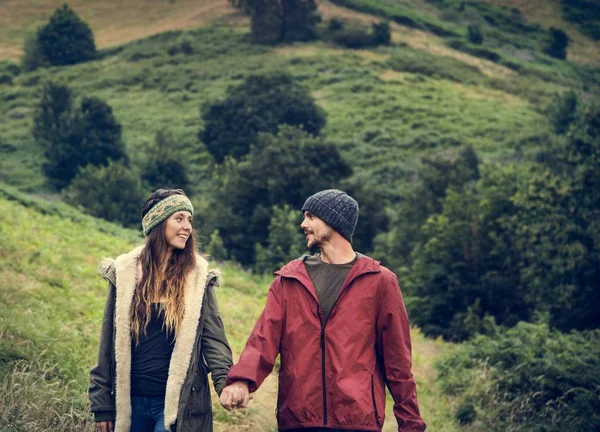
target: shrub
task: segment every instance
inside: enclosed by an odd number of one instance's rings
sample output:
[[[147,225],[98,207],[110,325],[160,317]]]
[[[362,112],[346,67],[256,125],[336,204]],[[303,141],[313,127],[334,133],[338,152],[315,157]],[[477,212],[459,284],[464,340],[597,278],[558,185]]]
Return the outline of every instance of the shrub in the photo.
[[[140,219],[140,210],[146,197],[139,175],[136,171],[132,170],[123,163],[110,161],[107,166],[99,166],[89,165],[81,169],[71,184],[65,191],[65,197],[67,202],[73,205],[82,207],[87,213],[113,222],[117,222],[128,227],[135,227],[139,225]]]
[[[258,243],[256,245],[256,261],[254,267],[254,271],[258,273],[272,272],[278,269],[290,260],[299,257],[307,249],[303,247],[304,241],[304,236],[300,233],[301,214],[297,209],[291,209],[288,205],[272,207],[272,215],[268,229],[269,233],[265,247]]]
[[[541,51],[550,56],[560,59],[565,59],[567,55],[567,48],[569,43],[569,39],[566,33],[559,29],[554,28],[550,28],[546,36],[542,39],[541,44]]]
[[[218,228],[210,236],[209,241],[207,245],[204,249],[210,258],[217,261],[223,261],[228,258],[227,251],[224,246],[223,241],[221,237]]]
[[[159,131],[156,135],[154,144],[147,149],[147,156],[142,165],[141,175],[149,190],[154,190],[160,188],[177,188],[187,190],[189,183],[186,166],[183,162],[184,157],[182,153],[175,144],[173,137],[163,131]]]
[[[21,66],[25,72],[33,71],[41,67],[45,64],[45,58],[41,50],[38,42],[37,35],[33,34],[29,34],[25,36],[23,48],[23,55],[21,59]]]
[[[87,23],[79,18],[79,17],[67,4],[63,4],[63,6],[57,9],[51,18],[48,24],[38,30],[36,37],[36,44],[44,59],[53,65],[68,65],[86,61],[95,57],[96,49],[93,34]]]
[[[570,431],[592,432],[600,429],[600,331],[574,332],[567,334],[549,330],[546,324],[521,323],[506,332],[497,327],[490,336],[477,336],[473,340],[460,345],[457,350],[444,358],[437,364],[440,388],[446,394],[457,396],[459,400],[456,416],[463,422],[472,422],[477,412],[477,421],[470,426],[475,431],[514,431],[531,432],[544,430],[549,432]]]
[[[482,44],[483,40],[483,35],[481,30],[481,26],[477,24],[472,24],[467,27],[468,34],[468,40],[472,43],[478,45]]]
[[[373,42],[371,34],[365,29],[357,27],[350,27],[342,30],[336,33],[333,38],[333,41],[338,44],[346,47],[352,49],[357,49],[366,48],[372,46]]]
[[[303,127],[308,134],[317,135],[325,124],[325,112],[316,105],[309,89],[297,82],[288,74],[278,72],[265,75],[252,75],[240,85],[229,89],[224,100],[205,106],[202,114],[205,126],[199,137],[219,164],[229,155],[237,159],[247,154],[251,146],[257,142],[257,134],[261,132],[276,133],[280,124],[284,124]]]
[[[382,45],[389,45],[391,42],[391,31],[389,22],[381,22],[379,23],[373,23],[372,28],[372,33],[373,45],[377,46]]]
[[[557,95],[547,111],[554,129],[554,133],[558,135],[562,135],[566,133],[571,125],[575,120],[577,118],[579,105],[579,96],[573,91],[569,91],[562,95]]]
[[[341,30],[344,28],[344,23],[341,19],[334,17],[335,18],[331,18],[328,24],[328,29],[333,32]]]

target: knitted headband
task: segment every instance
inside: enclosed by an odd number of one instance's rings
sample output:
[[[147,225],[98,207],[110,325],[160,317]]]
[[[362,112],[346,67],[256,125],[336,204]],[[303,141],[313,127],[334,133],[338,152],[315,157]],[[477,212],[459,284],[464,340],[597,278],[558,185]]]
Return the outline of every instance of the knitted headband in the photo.
[[[160,201],[152,207],[148,213],[144,216],[142,221],[143,233],[146,237],[156,227],[175,213],[179,211],[189,211],[193,216],[193,206],[190,200],[185,195],[175,194],[167,197]]]

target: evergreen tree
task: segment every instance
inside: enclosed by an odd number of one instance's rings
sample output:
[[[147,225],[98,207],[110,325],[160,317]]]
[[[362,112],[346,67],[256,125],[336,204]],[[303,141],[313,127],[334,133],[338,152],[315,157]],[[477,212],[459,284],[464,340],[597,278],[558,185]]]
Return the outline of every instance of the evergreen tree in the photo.
[[[45,161],[43,168],[45,174],[53,185],[58,189],[66,187],[75,176],[80,168],[89,164],[96,165],[106,165],[109,160],[122,160],[127,164],[127,158],[121,138],[121,127],[112,114],[112,110],[106,102],[94,97],[84,97],[79,107],[74,108],[74,95],[68,86],[51,82],[44,86],[41,99],[35,113],[32,133],[36,143],[44,150]]]
[[[68,86],[52,82],[48,82],[43,88],[40,102],[35,112],[32,134],[39,147],[43,149],[45,160],[43,167],[44,173],[57,188],[61,189],[67,185],[77,172],[79,166],[76,162],[80,156],[78,141],[78,137],[73,133],[75,118],[73,93]]]
[[[125,150],[124,144],[121,139],[121,126],[113,115],[112,108],[104,101],[96,97],[84,97],[81,102],[80,109],[80,114],[77,125],[77,132],[81,139],[81,152],[83,158],[78,165],[84,166],[88,164],[97,165],[106,165],[109,160],[123,160],[127,165],[128,159]]]
[[[67,65],[84,62],[95,57],[96,49],[93,34],[88,24],[79,17],[67,4],[64,4],[54,12],[47,25],[39,29],[37,36],[37,47],[43,55],[44,59],[52,65]]]
[[[274,44],[282,42],[301,41],[311,40],[317,37],[316,25],[320,22],[321,18],[317,11],[317,4],[315,0],[230,0],[232,5],[250,16],[251,24],[251,35],[253,40],[258,43]]]

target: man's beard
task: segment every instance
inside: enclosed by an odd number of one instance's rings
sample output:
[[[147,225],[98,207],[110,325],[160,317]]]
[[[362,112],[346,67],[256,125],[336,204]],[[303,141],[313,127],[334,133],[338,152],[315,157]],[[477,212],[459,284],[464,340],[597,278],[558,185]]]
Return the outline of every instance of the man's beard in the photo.
[[[311,231],[310,233],[313,237],[312,241],[307,244],[308,249],[321,249],[323,245],[327,242],[331,240],[333,232],[332,228],[327,230],[323,236],[318,238],[315,236],[314,232]]]

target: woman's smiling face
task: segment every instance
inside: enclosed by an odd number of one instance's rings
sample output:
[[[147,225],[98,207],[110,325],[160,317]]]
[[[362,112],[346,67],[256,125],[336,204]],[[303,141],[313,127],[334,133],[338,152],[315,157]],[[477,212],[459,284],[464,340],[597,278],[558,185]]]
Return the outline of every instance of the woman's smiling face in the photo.
[[[187,211],[179,211],[170,216],[165,222],[165,230],[164,228],[165,239],[171,249],[184,249],[187,241],[192,232],[192,214]]]

